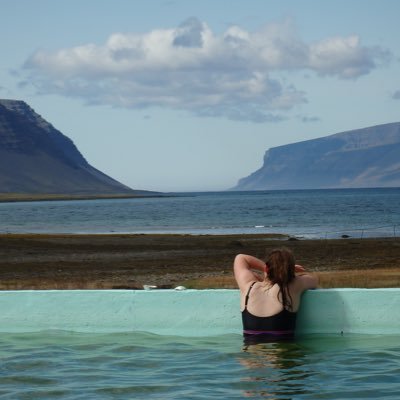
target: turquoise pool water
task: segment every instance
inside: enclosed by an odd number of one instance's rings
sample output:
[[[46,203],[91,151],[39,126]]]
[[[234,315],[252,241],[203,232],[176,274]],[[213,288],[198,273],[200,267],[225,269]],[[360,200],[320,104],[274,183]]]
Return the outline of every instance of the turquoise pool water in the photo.
[[[301,338],[292,343],[273,343],[243,347],[241,335],[230,335],[201,338],[187,338],[155,335],[143,333],[115,334],[84,334],[60,332],[48,332],[31,334],[0,334],[0,399],[218,399],[262,398],[267,399],[400,399],[400,341],[398,336],[346,336]]]

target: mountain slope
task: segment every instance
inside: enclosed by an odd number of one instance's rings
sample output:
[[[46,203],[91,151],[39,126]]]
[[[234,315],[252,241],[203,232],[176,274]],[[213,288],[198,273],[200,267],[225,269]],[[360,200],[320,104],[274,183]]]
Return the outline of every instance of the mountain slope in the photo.
[[[24,101],[8,100],[0,100],[0,193],[83,194],[135,194],[133,190],[111,178],[90,165],[78,150],[72,141],[38,115]]]
[[[323,188],[340,188],[381,187],[400,186],[400,123],[397,122],[344,132],[325,137],[272,148],[265,153],[263,166],[247,177],[240,179],[234,190],[302,189]]]

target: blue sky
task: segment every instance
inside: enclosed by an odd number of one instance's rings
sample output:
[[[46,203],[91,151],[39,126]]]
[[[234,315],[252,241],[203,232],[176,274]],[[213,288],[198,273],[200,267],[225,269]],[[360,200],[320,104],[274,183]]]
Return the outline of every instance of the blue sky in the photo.
[[[59,0],[1,0],[0,49],[0,98],[23,99],[38,113],[71,139],[92,165],[132,188],[164,191],[223,190],[229,188],[262,165],[264,153],[268,148],[324,136],[343,131],[385,123],[399,121],[400,99],[400,2],[396,0],[337,0],[333,1],[307,0],[195,0]]]

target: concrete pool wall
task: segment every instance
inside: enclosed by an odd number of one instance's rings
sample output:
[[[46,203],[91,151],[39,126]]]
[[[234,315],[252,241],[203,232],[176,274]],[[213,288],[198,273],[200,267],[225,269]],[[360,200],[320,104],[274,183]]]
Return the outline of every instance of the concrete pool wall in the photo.
[[[0,291],[0,332],[34,332],[46,330],[61,330],[83,332],[123,332],[140,331],[165,335],[198,336],[208,336],[231,333],[241,333],[241,322],[239,308],[239,290],[222,290],[73,290],[35,291]],[[302,334],[345,334],[349,333],[368,334],[400,334],[400,289],[333,289],[308,291],[303,295],[301,308],[298,315],[297,333]]]

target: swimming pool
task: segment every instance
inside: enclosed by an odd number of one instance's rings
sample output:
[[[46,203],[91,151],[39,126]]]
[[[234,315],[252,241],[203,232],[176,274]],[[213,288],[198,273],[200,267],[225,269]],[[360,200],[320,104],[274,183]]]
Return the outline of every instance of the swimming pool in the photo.
[[[298,317],[298,332],[303,335],[290,343],[271,343],[244,348],[238,309],[239,298],[237,290],[171,291],[20,291],[0,292],[0,399],[192,399],[240,399],[244,398],[289,399],[353,399],[400,398],[400,340],[399,309],[400,289],[337,289],[310,291],[304,294]]]
[[[244,348],[241,335],[233,334],[204,337],[163,336],[141,332],[102,334],[55,331],[48,332],[0,334],[0,399],[215,399],[241,399],[246,398],[285,399],[336,399],[373,398],[398,399],[400,395],[400,337],[393,335],[334,335],[328,336],[312,335],[297,339],[290,343],[270,343]]]

